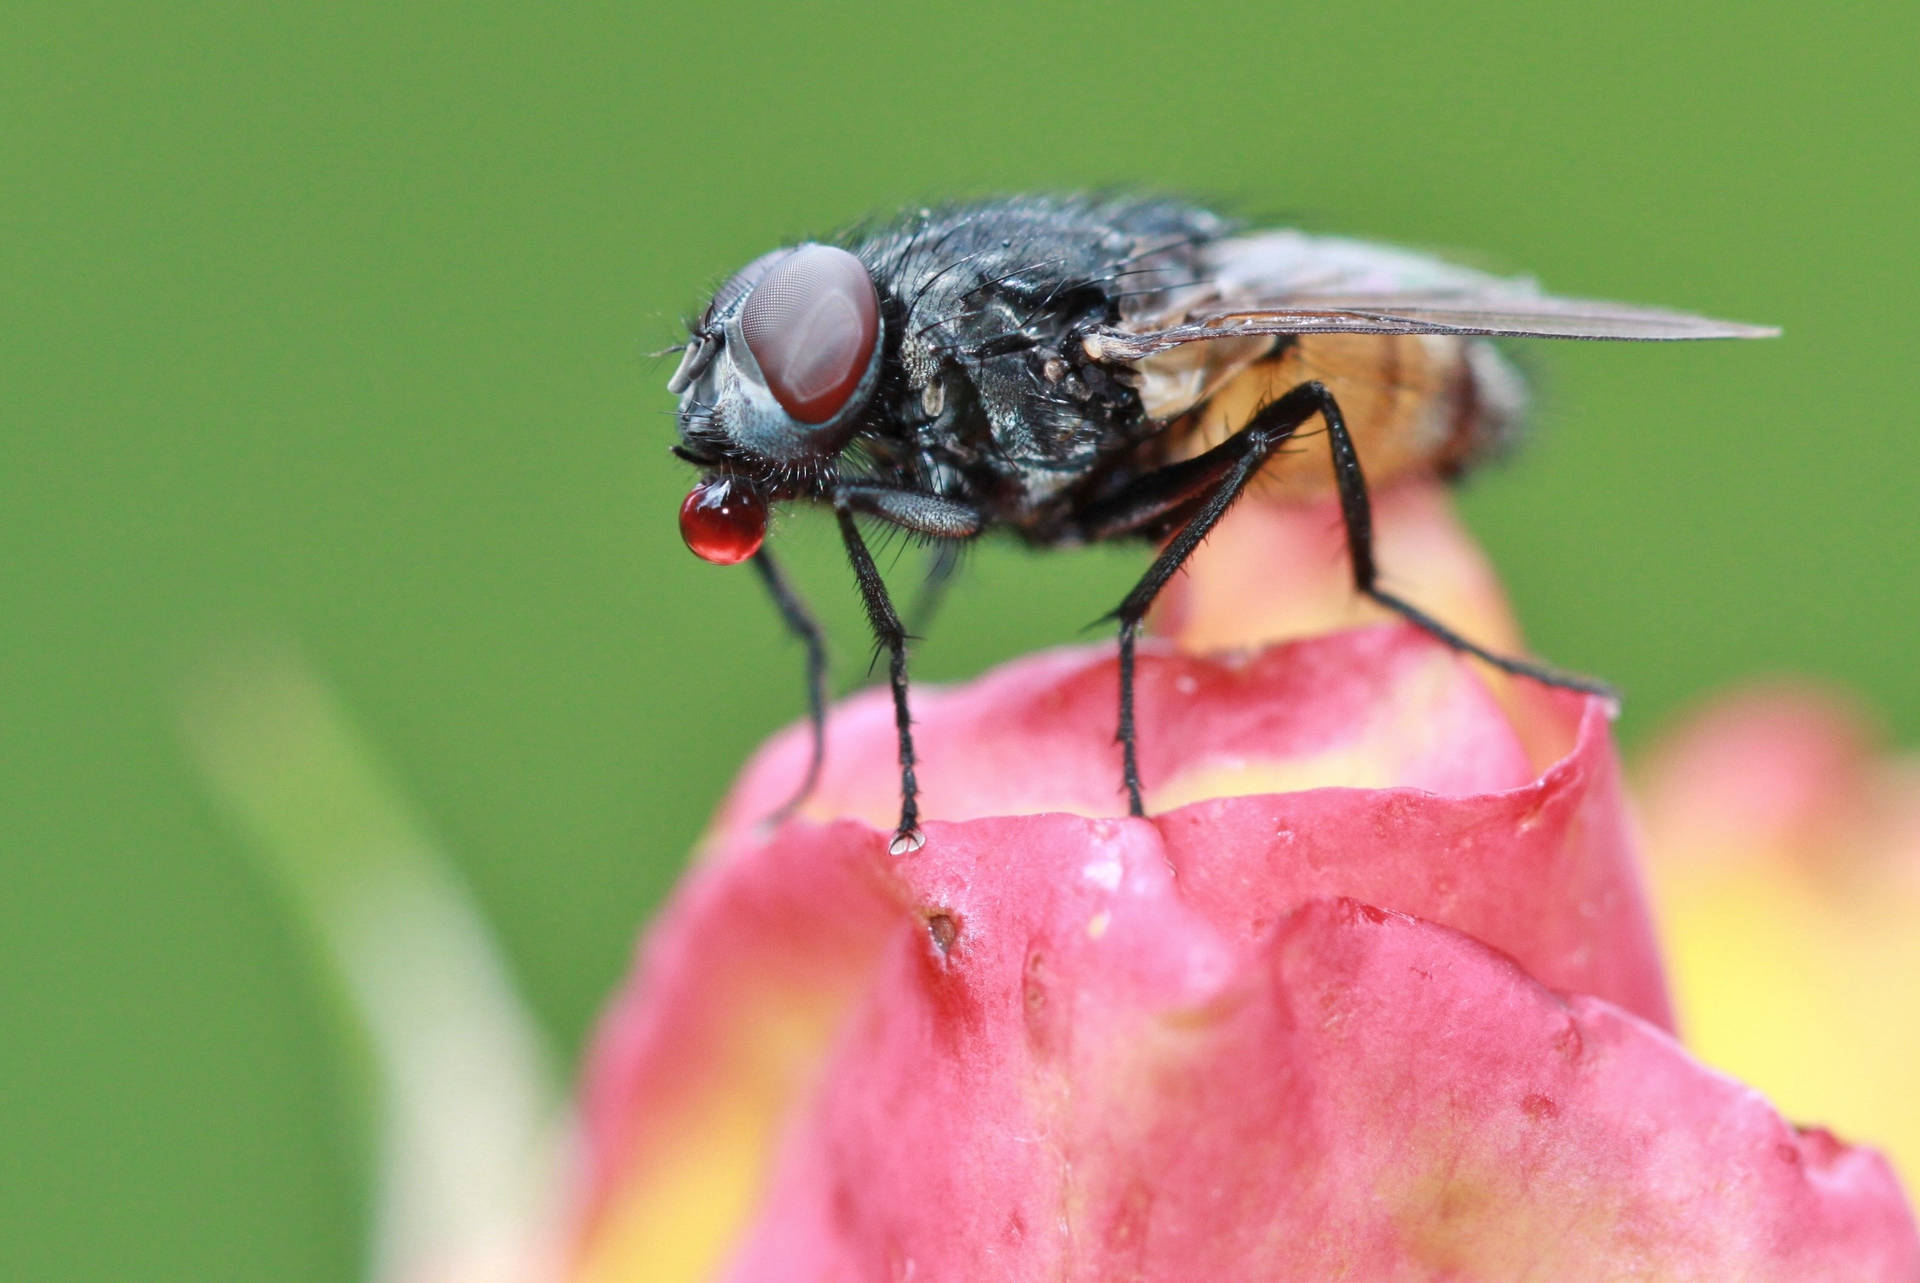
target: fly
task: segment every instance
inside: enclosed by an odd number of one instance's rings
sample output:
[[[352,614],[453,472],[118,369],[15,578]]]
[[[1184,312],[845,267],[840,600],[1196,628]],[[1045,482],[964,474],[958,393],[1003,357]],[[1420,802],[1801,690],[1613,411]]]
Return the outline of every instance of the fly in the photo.
[[[922,844],[908,698],[907,635],[855,519],[879,520],[941,546],[935,568],[951,565],[950,549],[997,528],[1041,548],[1139,536],[1162,546],[1138,584],[1110,615],[1119,635],[1118,737],[1130,814],[1144,815],[1133,709],[1134,650],[1141,623],[1156,596],[1240,495],[1256,483],[1301,498],[1331,489],[1339,498],[1355,589],[1448,645],[1508,672],[1580,691],[1605,691],[1599,683],[1485,649],[1377,584],[1367,484],[1413,473],[1453,476],[1506,441],[1522,404],[1521,384],[1487,338],[1658,340],[1773,337],[1778,331],[1651,308],[1549,297],[1529,280],[1496,277],[1402,250],[1286,230],[1242,232],[1209,211],[1170,200],[1027,197],[926,210],[826,243],[808,243],[763,254],[722,286],[692,327],[668,390],[680,397],[678,455],[703,473],[680,509],[681,532],[693,553],[720,565],[751,561],[806,653],[813,755],[790,810],[813,789],[823,757],[826,665],[821,635],[764,545],[769,506],[796,499],[832,509],[875,638],[886,654],[899,744],[901,811],[891,850],[901,854]],[[1331,470],[1269,467],[1280,449],[1314,418],[1322,421]]]

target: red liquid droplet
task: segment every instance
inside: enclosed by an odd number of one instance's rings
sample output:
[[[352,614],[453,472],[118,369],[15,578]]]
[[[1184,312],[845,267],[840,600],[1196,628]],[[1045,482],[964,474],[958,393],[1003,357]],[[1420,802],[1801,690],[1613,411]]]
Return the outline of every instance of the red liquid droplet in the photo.
[[[734,565],[751,557],[764,542],[767,520],[766,504],[752,488],[729,477],[717,477],[699,483],[689,494],[680,509],[680,526],[684,541],[695,555],[713,564]]]

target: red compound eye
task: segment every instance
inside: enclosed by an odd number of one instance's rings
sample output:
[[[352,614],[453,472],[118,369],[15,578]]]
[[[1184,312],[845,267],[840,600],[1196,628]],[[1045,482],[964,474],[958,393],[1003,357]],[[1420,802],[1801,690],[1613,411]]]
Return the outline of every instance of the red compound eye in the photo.
[[[831,419],[847,404],[870,365],[878,333],[879,304],[876,289],[863,264],[851,252],[827,246],[809,245],[797,249],[776,264],[751,291],[740,313],[741,331],[775,398],[793,418],[814,425]]]
[[[716,477],[700,482],[689,494],[680,508],[680,526],[684,541],[693,553],[707,562],[722,565],[736,564],[749,558],[760,548],[766,534],[767,510],[765,503],[752,488],[730,477]]]

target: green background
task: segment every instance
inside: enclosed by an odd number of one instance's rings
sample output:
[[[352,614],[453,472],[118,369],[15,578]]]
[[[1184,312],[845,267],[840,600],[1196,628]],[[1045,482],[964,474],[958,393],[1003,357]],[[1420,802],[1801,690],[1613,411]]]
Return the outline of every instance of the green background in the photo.
[[[1670,304],[1786,327],[1774,344],[1531,350],[1544,390],[1534,446],[1466,498],[1542,653],[1625,686],[1629,742],[1714,684],[1791,669],[1852,683],[1907,741],[1920,736],[1916,546],[1916,24],[1906,6],[1679,5],[1675,4],[770,6],[14,5],[0,41],[0,474],[3,762],[0,779],[0,1274],[11,1279],[349,1279],[361,1267],[367,1158],[355,1088],[305,936],[189,767],[175,723],[180,684],[239,639],[291,640],[330,683],[471,880],[558,1044],[573,1049],[735,763],[799,705],[797,662],[751,578],[688,557],[673,524],[689,473],[672,459],[661,347],[716,277],[775,243],[925,197],[1129,181],[1200,193],[1263,217],[1477,255],[1571,293]],[[1142,562],[1137,550],[1035,559],[986,551],[917,661],[922,676],[951,678],[1075,632],[1114,601]],[[790,517],[779,534],[849,660],[865,653],[849,579],[818,519]]]

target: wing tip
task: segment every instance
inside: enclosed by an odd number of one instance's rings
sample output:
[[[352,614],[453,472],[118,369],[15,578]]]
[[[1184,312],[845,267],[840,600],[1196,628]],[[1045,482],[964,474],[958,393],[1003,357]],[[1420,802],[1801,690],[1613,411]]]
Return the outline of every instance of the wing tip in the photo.
[[[1769,339],[1782,337],[1784,330],[1778,325],[1763,325],[1703,318],[1705,322],[1697,336],[1704,339]]]

